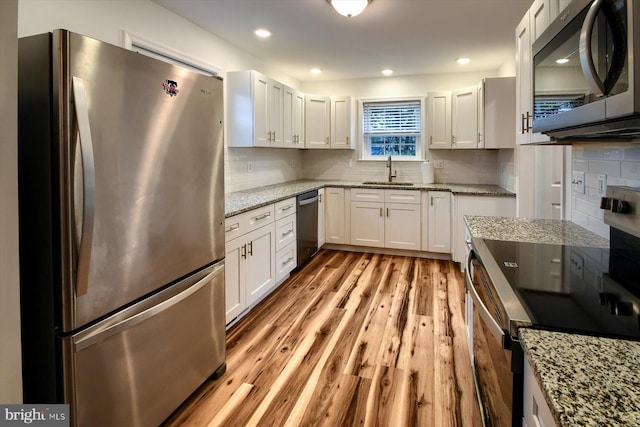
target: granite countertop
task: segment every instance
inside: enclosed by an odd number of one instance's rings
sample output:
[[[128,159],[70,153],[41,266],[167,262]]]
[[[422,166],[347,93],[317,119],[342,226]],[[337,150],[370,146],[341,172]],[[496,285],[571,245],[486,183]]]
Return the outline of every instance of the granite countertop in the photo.
[[[327,187],[362,188],[374,188],[378,189],[397,188],[408,190],[425,190],[448,191],[458,195],[471,195],[505,197],[515,197],[515,194],[496,185],[478,184],[429,184],[415,183],[409,186],[365,185],[361,182],[350,181],[310,180],[297,180],[284,183],[254,188],[225,194],[225,216],[229,217],[235,215],[298,195],[311,190]]]
[[[527,242],[592,247],[609,248],[608,240],[570,221],[560,220],[547,220],[519,218],[477,216],[465,216],[465,221],[473,237],[495,240]]]
[[[558,426],[640,426],[640,343],[638,342],[538,330],[524,328],[519,331],[521,344]]]

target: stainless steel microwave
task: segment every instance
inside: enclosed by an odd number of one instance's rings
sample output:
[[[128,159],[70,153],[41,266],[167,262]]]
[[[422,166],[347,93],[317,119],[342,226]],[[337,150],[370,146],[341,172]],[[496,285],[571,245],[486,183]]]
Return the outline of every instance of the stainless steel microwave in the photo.
[[[640,138],[640,3],[636,5],[636,0],[573,0],[560,14],[534,43],[532,49],[533,61],[533,131],[544,133],[558,140],[632,140]]]

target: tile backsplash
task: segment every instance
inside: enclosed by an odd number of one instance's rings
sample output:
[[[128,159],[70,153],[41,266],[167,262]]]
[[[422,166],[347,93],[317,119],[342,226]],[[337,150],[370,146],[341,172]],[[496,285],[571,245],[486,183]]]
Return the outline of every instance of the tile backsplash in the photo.
[[[606,185],[620,185],[640,188],[640,146],[628,144],[609,144],[605,145],[573,145],[572,150],[572,172],[585,172],[585,193],[571,190],[571,220],[576,223],[604,237],[609,238],[609,226],[603,222],[603,211],[599,209],[601,195],[599,191],[599,175],[606,175]]]

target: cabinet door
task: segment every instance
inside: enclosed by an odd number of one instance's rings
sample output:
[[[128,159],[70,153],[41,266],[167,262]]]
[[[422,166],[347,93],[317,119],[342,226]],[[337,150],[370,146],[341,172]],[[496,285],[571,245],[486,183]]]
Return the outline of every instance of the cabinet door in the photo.
[[[269,97],[268,104],[269,108],[268,115],[269,120],[270,142],[270,147],[283,147],[284,144],[283,139],[283,99],[284,86],[275,80],[269,79]]]
[[[482,86],[483,88],[482,95],[479,94],[479,102],[482,107],[479,111],[479,132],[481,136],[481,143],[486,149],[515,148],[515,137],[516,129],[512,120],[504,119],[511,116],[516,108],[516,81],[515,77],[501,77],[499,78],[489,78],[483,79]]]
[[[296,92],[293,97],[293,135],[296,148],[304,148],[305,135],[304,131],[305,125],[304,120],[305,116],[304,112],[305,106],[305,95],[299,92]]]
[[[345,201],[344,188],[333,188],[329,187],[325,189],[325,200],[326,204],[325,211],[325,231],[326,243],[341,244],[347,243],[345,233]]]
[[[529,10],[530,30],[530,43],[533,44],[549,25],[550,21],[550,12],[551,0],[534,0]]]
[[[244,282],[245,280],[243,267],[246,259],[246,245],[244,239],[241,237],[236,239],[226,242],[225,267],[225,292],[226,322],[227,324],[235,318],[246,308],[245,289]]]
[[[283,94],[283,147],[288,148],[296,148],[295,119],[296,97],[297,91],[284,85]]]
[[[353,148],[352,121],[352,99],[348,96],[344,96],[342,97],[331,97],[331,148],[340,149],[348,149]]]
[[[478,119],[477,115],[478,99],[477,86],[470,86],[470,87],[458,89],[452,92],[452,148],[457,149],[470,149],[478,147]]]
[[[420,204],[385,203],[384,244],[386,248],[413,250],[420,250],[421,223],[420,220]]]
[[[271,143],[270,125],[269,118],[269,101],[270,79],[259,73],[253,72],[253,83],[254,127],[254,146],[269,147]]]
[[[477,99],[478,97],[477,114],[477,139],[477,148],[485,148],[485,111],[484,107],[485,97],[485,85],[483,80],[478,86],[478,92]]]
[[[325,200],[324,202],[325,194],[325,189],[319,189],[318,192],[318,248],[322,248],[325,242]]]
[[[451,91],[443,92],[429,92],[427,100],[427,117],[429,136],[429,149],[451,149]]]
[[[351,229],[351,244],[375,247],[384,247],[385,243],[384,238],[385,223],[384,210],[384,203],[372,202],[351,202],[351,215],[350,219]]]
[[[246,279],[246,301],[248,307],[256,302],[272,288],[275,283],[275,225],[272,223],[245,235],[245,239],[247,246],[247,257],[244,271]]]
[[[305,95],[305,148],[326,149],[330,148],[330,97],[324,96]]]
[[[429,191],[428,194],[429,201],[428,214],[428,251],[442,253],[451,253],[451,193],[447,192]]]

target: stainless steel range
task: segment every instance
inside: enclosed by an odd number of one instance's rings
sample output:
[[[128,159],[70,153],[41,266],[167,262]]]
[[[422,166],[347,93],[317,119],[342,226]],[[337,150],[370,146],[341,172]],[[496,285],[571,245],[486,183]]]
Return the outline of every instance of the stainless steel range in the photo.
[[[623,187],[609,187],[601,203],[605,213],[605,222],[611,226],[610,248],[602,248],[479,239],[472,239],[472,250],[467,261],[466,285],[472,316],[468,321],[468,327],[472,332],[474,374],[485,425],[494,426],[522,425],[522,379],[523,357],[518,340],[518,329],[523,326],[535,328],[625,339],[640,340],[640,262],[640,190]]]

